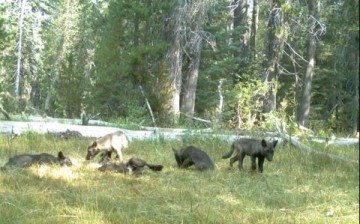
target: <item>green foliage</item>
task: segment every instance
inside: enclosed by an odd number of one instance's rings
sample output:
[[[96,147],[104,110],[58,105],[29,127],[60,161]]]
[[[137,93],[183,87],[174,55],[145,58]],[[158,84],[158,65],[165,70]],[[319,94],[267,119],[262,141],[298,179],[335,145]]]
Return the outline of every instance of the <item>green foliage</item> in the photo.
[[[231,119],[231,125],[235,127],[248,128],[254,127],[255,122],[259,121],[262,111],[262,103],[261,99],[267,90],[267,83],[262,82],[259,80],[249,80],[246,82],[241,82],[237,83],[233,89],[228,94],[228,98],[232,99],[228,101],[229,103],[228,107],[236,109],[231,114],[232,118]]]
[[[165,62],[168,51],[172,44],[175,31],[173,30],[174,12],[180,2],[176,0],[167,1],[123,0],[97,1],[49,1],[35,0],[26,2],[21,67],[21,96],[17,99],[12,98],[14,78],[16,66],[18,40],[19,2],[4,1],[0,6],[0,96],[0,102],[8,112],[46,114],[57,117],[78,117],[82,109],[91,114],[101,113],[102,119],[130,121],[146,124],[151,124],[149,113],[143,105],[145,101],[139,90],[140,85],[152,108],[158,125],[169,127],[172,123],[165,106],[169,87],[164,84],[169,70]],[[293,2],[281,1],[258,1],[258,18],[255,49],[250,49],[255,54],[250,57],[241,57],[240,42],[245,32],[251,28],[250,17],[248,22],[249,26],[239,26],[233,30],[234,12],[228,0],[209,1],[211,5],[207,18],[206,25],[200,34],[203,38],[195,107],[195,116],[221,123],[217,126],[225,129],[239,127],[239,121],[235,119],[238,108],[243,123],[242,128],[252,128],[255,116],[268,116],[269,120],[257,125],[264,128],[271,128],[271,119],[276,119],[291,121],[296,113],[296,108],[299,103],[299,90],[302,86],[301,79],[306,69],[308,33],[306,28],[309,21],[307,5],[304,1]],[[316,68],[312,85],[312,95],[309,126],[316,131],[331,132],[354,132],[357,128],[359,110],[356,94],[358,90],[358,54],[359,8],[355,1],[321,1],[320,22],[327,26],[326,35],[322,36],[317,43]],[[281,73],[276,86],[278,109],[284,101],[287,105],[285,110],[279,109],[268,115],[261,114],[263,93],[252,95],[256,88],[262,89],[260,80],[265,71],[269,69],[269,31],[286,42],[283,49],[278,52]],[[269,14],[272,3],[277,3],[278,19],[274,30],[268,30]],[[219,117],[219,100],[218,85],[223,80],[224,108],[223,116]],[[179,125],[201,127],[203,123],[191,122],[185,119],[180,121]],[[30,99],[26,99],[25,88],[31,87]],[[186,64],[184,60],[183,66],[186,71]],[[276,69],[272,66],[271,71]]]
[[[142,85],[145,90],[146,97],[155,105],[160,101],[158,86],[159,76],[162,72],[161,61],[162,63],[164,53],[168,47],[168,44],[161,33],[151,31],[162,29],[160,21],[168,12],[170,3],[148,3],[141,1],[136,1],[132,4],[126,1],[114,1],[109,4],[108,10],[103,19],[104,23],[101,29],[101,33],[95,53],[96,66],[93,77],[91,96],[88,107],[108,116],[124,116],[134,118],[134,114],[140,115],[134,112],[139,110],[127,110],[127,108],[141,108],[144,102],[137,86]],[[160,107],[154,107],[155,112],[160,112]],[[140,120],[146,118],[142,116],[135,119]]]

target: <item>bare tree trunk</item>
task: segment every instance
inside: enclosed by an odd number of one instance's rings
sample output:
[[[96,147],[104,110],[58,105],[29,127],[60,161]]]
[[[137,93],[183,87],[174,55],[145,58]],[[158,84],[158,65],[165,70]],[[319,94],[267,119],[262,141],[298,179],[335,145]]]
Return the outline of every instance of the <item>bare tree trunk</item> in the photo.
[[[15,97],[19,97],[20,93],[20,83],[21,69],[22,51],[22,44],[23,28],[24,14],[24,10],[26,2],[26,0],[20,0],[20,5],[21,9],[19,21],[19,33],[18,50],[17,67],[15,79],[15,92],[14,90]]]
[[[235,34],[233,38],[235,42],[239,44],[239,47],[238,52],[234,56],[238,58],[238,66],[240,70],[247,67],[249,56],[249,51],[250,33],[248,17],[248,11],[249,5],[247,4],[247,0],[235,0],[231,3],[236,7],[233,12],[233,26],[234,30],[241,28],[241,32],[235,32]],[[233,83],[235,84],[239,81],[236,74],[233,78]]]
[[[352,117],[352,133],[355,135],[359,130],[359,35],[360,34],[356,33],[357,34],[351,37],[352,41],[353,48],[351,50],[352,52],[350,53],[351,57],[349,60],[351,60],[349,68],[351,73],[353,73],[354,81],[353,105],[353,110],[354,112],[351,117]]]
[[[353,121],[353,125],[352,129],[354,136],[359,130],[359,34],[357,31],[356,34],[352,37],[354,46],[355,46],[354,53],[354,60],[353,58],[354,63],[354,67],[353,72],[354,76],[355,88],[355,92],[353,98],[354,104],[355,110],[354,108]],[[356,6],[355,15],[357,27],[359,27],[359,19],[358,21],[359,15],[359,3],[360,2],[356,1],[355,6]]]
[[[248,16],[248,7],[249,7],[246,0],[241,0],[237,1],[235,0],[235,3],[236,1],[238,5],[237,7],[234,11],[234,29],[239,28],[237,27],[243,26],[241,27],[246,29],[245,30],[241,35],[240,37],[240,41],[239,56],[240,60],[246,60],[248,56],[249,50],[249,44],[250,34]],[[240,63],[241,67],[243,63]],[[238,39],[238,38],[239,37],[235,38]]]
[[[186,115],[190,116],[194,115],[196,92],[200,59],[201,44],[204,32],[202,28],[205,22],[206,16],[206,11],[210,0],[183,1],[179,0],[179,5],[177,9],[174,13],[174,22],[173,22],[174,38],[173,45],[166,56],[170,66],[168,80],[169,84],[167,101],[165,110],[169,111],[169,114],[173,116],[174,120],[174,123],[177,123],[180,116],[180,98],[182,82],[182,78],[183,56],[186,55],[189,60],[189,68],[187,74],[182,101],[184,104],[182,107]]]
[[[180,99],[182,80],[183,53],[182,44],[184,25],[185,15],[186,17],[185,9],[187,2],[179,0],[179,4],[177,8],[173,14],[173,20],[168,24],[172,24],[172,29],[171,31],[173,44],[170,50],[168,51],[166,59],[169,66],[167,80],[165,85],[166,91],[166,102],[163,109],[167,114],[167,116],[170,116],[173,124],[177,124],[179,120],[180,116]]]
[[[359,130],[359,75],[359,47],[357,42],[357,52],[356,50],[357,56],[357,60],[355,72],[354,71],[355,77],[355,91],[354,98],[355,110],[353,116],[353,134],[355,135]]]
[[[208,0],[196,0],[187,6],[186,13],[187,16],[186,21],[186,41],[184,44],[186,47],[186,54],[189,60],[189,67],[186,75],[187,75],[183,90],[184,92],[182,100],[182,108],[184,113],[189,116],[194,116],[195,110],[196,89],[197,89],[198,76],[200,61],[203,34],[204,33],[203,28],[206,21],[208,5],[210,1]]]
[[[178,33],[175,37],[174,43],[167,56],[167,60],[168,60],[170,64],[169,73],[169,77],[168,81],[170,85],[169,86],[168,97],[166,105],[167,108],[164,108],[173,119],[173,124],[177,124],[180,117],[180,95],[181,91],[182,71],[182,52],[180,44],[180,37]],[[181,27],[176,27],[179,28]]]
[[[252,15],[251,29],[250,38],[250,49],[251,59],[254,60],[256,59],[256,35],[257,29],[258,15],[258,11],[257,0],[253,0],[253,3],[252,8],[253,6]]]
[[[263,108],[263,112],[266,113],[276,110],[276,88],[275,83],[279,76],[279,72],[278,65],[281,57],[281,53],[283,48],[283,34],[276,35],[276,31],[281,25],[282,17],[280,1],[273,1],[269,17],[267,35],[267,43],[268,41],[267,50],[267,66],[266,70],[263,74],[262,79],[263,81],[268,83],[268,90],[264,97]]]
[[[184,113],[190,117],[194,117],[195,105],[196,93],[198,77],[198,73],[200,60],[200,55],[201,43],[198,43],[199,46],[195,47],[198,48],[198,49],[190,60],[190,64],[186,79],[186,81],[184,85],[184,91],[182,103],[182,108]]]
[[[217,123],[220,123],[222,119],[222,115],[224,102],[223,92],[222,88],[223,90],[222,84],[223,86],[223,80],[220,79],[219,81],[218,90],[219,98],[219,102],[217,118]]]
[[[48,75],[48,84],[47,93],[44,106],[45,115],[48,116],[51,109],[51,105],[52,89],[55,82],[55,78],[53,72],[54,71],[50,71]]]
[[[309,23],[309,29],[308,27],[309,34],[308,57],[308,62],[305,75],[303,79],[303,83],[304,85],[302,91],[302,95],[299,104],[299,108],[297,118],[297,123],[307,128],[308,124],[311,101],[311,91],[313,75],[315,65],[315,61],[316,45],[317,38],[315,30],[319,20],[319,13],[320,9],[319,0],[311,0],[308,5],[309,9],[309,20],[314,21]]]

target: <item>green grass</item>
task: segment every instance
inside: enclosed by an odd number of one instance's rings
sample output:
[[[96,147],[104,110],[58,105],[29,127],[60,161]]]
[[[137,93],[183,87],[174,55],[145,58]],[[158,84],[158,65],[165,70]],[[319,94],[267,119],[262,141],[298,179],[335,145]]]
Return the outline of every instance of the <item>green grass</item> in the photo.
[[[74,161],[74,166],[70,168],[53,166],[36,166],[26,169],[15,169],[0,173],[0,223],[112,223],[347,223],[359,223],[359,166],[308,153],[292,147],[279,144],[273,162],[265,162],[263,173],[250,172],[250,158],[245,158],[244,171],[240,172],[237,168],[228,169],[229,160],[222,160],[220,156],[227,151],[229,146],[227,142],[216,139],[202,139],[189,137],[183,142],[201,147],[215,160],[216,171],[200,172],[192,169],[186,170],[177,169],[171,148],[182,147],[182,141],[131,141],[129,150],[125,152],[125,158],[136,156],[154,164],[161,164],[165,166],[163,172],[153,172],[148,169],[139,177],[113,173],[101,173],[96,170],[97,160],[89,162],[84,160],[89,140],[56,140],[32,133],[28,133],[9,142],[5,137],[0,137],[0,164],[4,164],[10,155],[28,152],[34,153],[47,152],[54,154],[61,150]],[[358,159],[358,147],[332,147],[324,150],[354,159]],[[333,217],[325,217],[328,211],[333,212]],[[316,145],[316,149],[321,149],[321,145]]]

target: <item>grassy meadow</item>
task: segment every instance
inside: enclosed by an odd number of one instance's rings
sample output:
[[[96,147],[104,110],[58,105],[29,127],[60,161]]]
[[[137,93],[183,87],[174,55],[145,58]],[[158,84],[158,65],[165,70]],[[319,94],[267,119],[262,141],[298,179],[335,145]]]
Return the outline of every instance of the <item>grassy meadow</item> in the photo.
[[[58,140],[29,132],[10,141],[5,137],[0,137],[0,166],[6,163],[7,159],[15,154],[47,152],[56,155],[61,149],[73,162],[73,167],[43,166],[35,166],[25,169],[15,169],[0,173],[0,223],[38,223],[74,223],[78,224],[87,223],[95,224],[106,223],[275,223],[359,223],[359,165],[334,160],[321,156],[307,153],[288,145],[278,144],[273,162],[264,161],[264,173],[250,172],[250,157],[245,158],[244,170],[240,172],[237,168],[229,169],[229,160],[222,160],[221,156],[229,149],[229,142],[217,139],[205,139],[189,137],[180,141],[145,141],[135,140],[130,143],[129,150],[124,153],[125,158],[135,156],[154,164],[164,164],[163,172],[153,172],[146,167],[142,176],[138,177],[114,173],[102,173],[97,170],[99,157],[95,157],[93,161],[85,161],[86,149],[91,139],[71,140]],[[200,172],[193,169],[184,170],[178,169],[171,148],[178,148],[184,144],[192,144],[201,148],[212,157],[216,165],[215,171]],[[358,146],[329,147],[323,150],[352,159],[359,159],[359,151]],[[321,151],[323,147],[317,144],[316,148]]]

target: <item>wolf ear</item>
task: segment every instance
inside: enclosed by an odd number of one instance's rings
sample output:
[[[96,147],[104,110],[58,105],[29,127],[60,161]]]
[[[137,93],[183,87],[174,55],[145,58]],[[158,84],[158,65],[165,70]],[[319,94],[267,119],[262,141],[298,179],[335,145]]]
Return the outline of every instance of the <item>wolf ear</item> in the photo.
[[[59,151],[58,156],[59,159],[65,159],[65,157],[62,152],[63,151]]]
[[[268,145],[267,144],[265,140],[263,139],[262,139],[261,144],[264,148]]]
[[[94,147],[98,146],[97,145],[97,142],[95,141],[94,141],[91,146]]]
[[[279,140],[275,140],[273,143],[273,147],[275,147],[277,145],[278,141]]]

